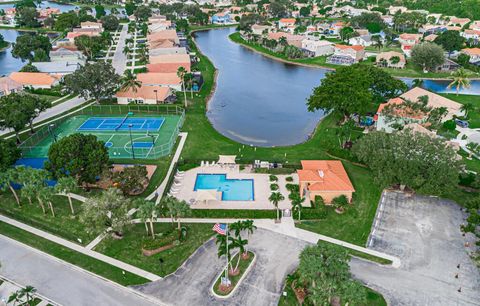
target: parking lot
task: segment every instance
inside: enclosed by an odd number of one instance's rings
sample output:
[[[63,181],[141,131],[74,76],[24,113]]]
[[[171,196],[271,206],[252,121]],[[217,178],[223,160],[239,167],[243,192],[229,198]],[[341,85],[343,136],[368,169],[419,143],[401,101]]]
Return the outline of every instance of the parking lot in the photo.
[[[466,216],[459,206],[453,202],[432,197],[416,196],[408,197],[401,193],[390,192],[385,193],[380,216],[371,241],[370,247],[379,251],[398,256],[403,263],[399,269],[383,267],[360,260],[352,260],[351,267],[354,275],[382,293],[389,300],[392,305],[480,305],[480,274],[468,254],[474,248],[472,235],[461,236],[460,226],[464,221]]]

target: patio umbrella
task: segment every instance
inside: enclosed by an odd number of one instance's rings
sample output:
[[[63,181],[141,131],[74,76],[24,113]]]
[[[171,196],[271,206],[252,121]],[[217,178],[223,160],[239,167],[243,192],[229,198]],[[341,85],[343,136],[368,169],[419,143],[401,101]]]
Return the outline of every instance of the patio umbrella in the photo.
[[[196,202],[205,201],[205,205],[206,203],[207,205],[208,201],[216,201],[217,199],[217,190],[210,189],[208,190],[198,189],[197,191],[196,198]]]
[[[219,164],[236,164],[235,159],[236,159],[236,155],[219,155],[218,165]]]

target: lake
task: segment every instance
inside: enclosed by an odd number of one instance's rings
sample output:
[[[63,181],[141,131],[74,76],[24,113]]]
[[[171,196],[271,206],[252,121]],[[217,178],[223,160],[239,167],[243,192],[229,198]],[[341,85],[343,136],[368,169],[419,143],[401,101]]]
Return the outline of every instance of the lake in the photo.
[[[79,6],[68,4],[61,3],[50,1],[42,1],[38,8],[58,8],[62,13],[77,9],[79,9]],[[15,6],[15,4],[11,3],[9,4],[0,4],[0,10],[2,9],[11,8]],[[110,9],[105,9],[106,13],[110,15]],[[88,5],[93,9],[94,5]]]
[[[195,39],[200,49],[213,63],[218,70],[217,87],[207,109],[207,116],[215,129],[227,137],[244,144],[259,146],[281,146],[297,144],[307,140],[324,114],[320,111],[313,113],[307,111],[306,101],[314,87],[318,86],[327,71],[324,69],[299,66],[283,63],[261,55],[230,41],[228,35],[234,32],[235,28],[227,28],[199,32],[195,32]],[[424,80],[422,87],[439,93],[454,92],[456,90],[447,88],[448,81]],[[472,81],[471,88],[460,91],[466,94],[480,94],[480,80]],[[408,84],[412,83],[412,79],[402,79]]]

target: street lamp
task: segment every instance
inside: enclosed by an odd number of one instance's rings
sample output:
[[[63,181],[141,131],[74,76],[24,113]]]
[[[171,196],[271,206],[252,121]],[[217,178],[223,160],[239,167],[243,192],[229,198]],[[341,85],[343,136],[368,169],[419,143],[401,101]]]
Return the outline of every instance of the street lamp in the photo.
[[[48,124],[48,131],[49,133],[52,137],[55,143],[57,140],[55,133],[54,134],[53,129],[55,126],[54,124],[50,124],[49,126]]]
[[[133,145],[133,141],[131,129],[133,126],[133,124],[129,124],[128,127],[129,127],[129,131],[131,143],[132,157],[134,160],[135,158],[134,149]]]

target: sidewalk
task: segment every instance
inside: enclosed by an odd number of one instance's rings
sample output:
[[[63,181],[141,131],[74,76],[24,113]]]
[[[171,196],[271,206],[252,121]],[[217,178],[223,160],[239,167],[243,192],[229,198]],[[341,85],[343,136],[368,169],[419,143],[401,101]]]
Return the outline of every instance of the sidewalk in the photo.
[[[254,219],[254,223],[257,227],[302,240],[314,244],[321,240],[371,255],[388,260],[392,261],[392,268],[399,268],[401,264],[400,259],[394,256],[356,245],[340,240],[326,236],[301,229],[295,227],[294,220],[290,217],[286,218],[282,218],[282,223],[276,223],[271,219]],[[181,219],[183,223],[232,223],[243,219],[233,219],[213,218],[209,219],[197,218],[185,218]],[[155,222],[171,222],[171,218],[157,218]],[[137,219],[132,222],[141,223],[141,220]]]
[[[110,257],[94,251],[82,246],[64,239],[43,231],[9,218],[2,215],[0,215],[0,221],[4,222],[36,235],[46,239],[83,254],[104,262],[111,265],[121,269],[137,275],[147,279],[151,281],[155,281],[161,279],[161,277],[149,272],[128,264]]]

